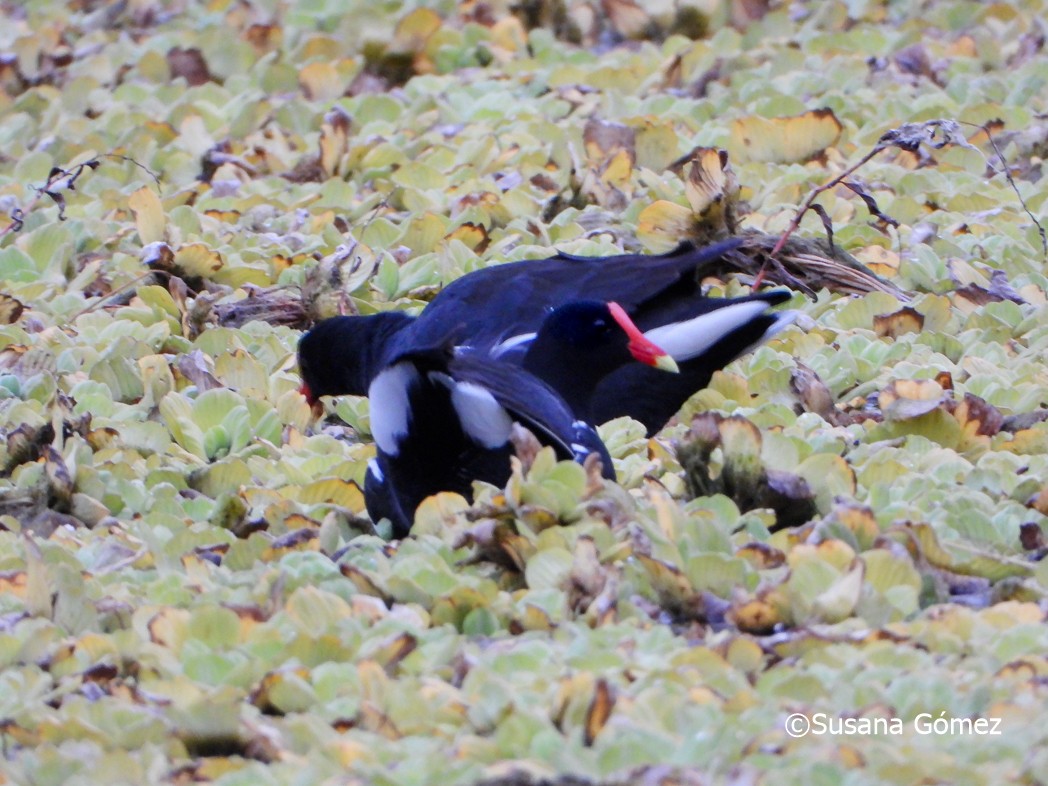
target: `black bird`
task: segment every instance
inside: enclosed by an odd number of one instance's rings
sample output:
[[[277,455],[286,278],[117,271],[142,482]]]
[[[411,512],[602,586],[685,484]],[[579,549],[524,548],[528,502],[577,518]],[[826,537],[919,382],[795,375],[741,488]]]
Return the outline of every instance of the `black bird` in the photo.
[[[679,374],[666,375],[652,364],[622,363],[603,374],[570,376],[572,361],[564,362],[568,355],[538,351],[542,333],[511,337],[490,350],[496,357],[518,363],[556,388],[569,402],[577,415],[596,425],[626,414],[643,423],[649,436],[660,430],[690,396],[707,385],[714,372],[793,322],[795,312],[769,312],[767,307],[789,299],[789,292],[778,291],[731,299],[698,298],[677,304],[677,309],[639,309],[635,314],[622,316],[635,320],[636,335],[666,351],[678,366]]]
[[[634,364],[622,367],[602,378],[591,394],[588,417],[597,424],[625,415],[644,423],[648,437],[660,431],[693,394],[707,387],[714,373],[792,324],[798,313],[793,311],[771,312],[768,307],[789,301],[791,294],[784,289],[731,299],[709,298],[694,299],[681,304],[679,320],[667,310],[639,310],[634,319],[644,336],[667,351],[679,365],[680,374],[666,375],[646,366]]]
[[[604,477],[615,479],[611,461],[595,430],[578,413],[568,397],[589,389],[612,370],[638,361],[673,372],[675,365],[666,353],[646,339],[617,305],[584,300],[564,305],[547,315],[527,354],[541,368],[553,370],[558,386],[550,385],[528,371],[474,348],[456,347],[445,341],[437,348],[408,350],[395,357],[370,383],[371,429],[377,448],[377,459],[369,465],[364,493],[372,520],[388,517],[398,538],[408,534],[417,506],[424,498],[440,491],[454,491],[468,497],[474,479],[502,486],[510,476],[511,430],[514,421],[529,429],[542,444],[552,446],[559,458],[583,461],[591,452],[600,456]]]

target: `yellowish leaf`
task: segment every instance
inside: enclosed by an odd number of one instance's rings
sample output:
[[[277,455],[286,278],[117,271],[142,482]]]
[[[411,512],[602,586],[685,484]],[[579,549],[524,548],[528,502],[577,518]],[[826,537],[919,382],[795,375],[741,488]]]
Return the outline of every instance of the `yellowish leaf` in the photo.
[[[766,601],[758,599],[753,599],[733,608],[730,613],[730,619],[740,631],[761,635],[769,633],[782,621],[778,609]]]
[[[658,200],[642,210],[638,217],[637,237],[646,247],[655,252],[667,252],[678,246],[682,238],[689,237],[693,224],[693,213],[689,208],[666,200]]]
[[[866,265],[871,272],[882,277],[891,277],[897,275],[900,267],[900,258],[898,254],[882,246],[872,245],[852,252],[856,259]]]
[[[468,222],[461,225],[446,235],[444,239],[449,242],[456,240],[460,242],[472,251],[482,251],[486,246],[488,242],[488,233],[485,227],[472,222]]]
[[[348,139],[352,121],[349,115],[340,107],[336,106],[324,116],[324,121],[321,127],[320,146],[320,166],[329,177],[338,172],[340,161],[347,151],[348,147]]]
[[[600,179],[609,185],[622,188],[628,184],[632,173],[632,156],[628,150],[621,149],[611,157],[601,169]]]
[[[490,31],[492,45],[509,53],[517,53],[525,51],[527,46],[527,33],[519,18],[515,16],[509,15],[498,20],[492,27]]]
[[[325,61],[315,61],[305,66],[299,73],[299,84],[308,99],[322,101],[331,101],[341,96],[345,89],[344,78],[332,63]]]
[[[419,52],[424,46],[427,40],[441,27],[443,20],[435,11],[427,8],[419,8],[404,16],[397,25],[390,48],[391,53],[408,53]]]
[[[302,487],[298,495],[298,501],[307,504],[329,503],[346,508],[355,513],[364,510],[363,493],[356,483],[335,478],[319,479]]]
[[[145,186],[135,191],[129,198],[128,204],[134,215],[136,228],[143,246],[163,240],[166,220],[162,204],[159,198],[152,188]]]
[[[729,146],[732,156],[741,161],[775,162],[780,163],[804,162],[819,154],[837,141],[843,127],[830,108],[822,108],[791,117],[767,118],[752,116],[735,120],[732,125]]]
[[[182,246],[175,254],[174,264],[185,276],[192,277],[210,278],[223,267],[223,260],[219,254],[203,243],[193,243]]]

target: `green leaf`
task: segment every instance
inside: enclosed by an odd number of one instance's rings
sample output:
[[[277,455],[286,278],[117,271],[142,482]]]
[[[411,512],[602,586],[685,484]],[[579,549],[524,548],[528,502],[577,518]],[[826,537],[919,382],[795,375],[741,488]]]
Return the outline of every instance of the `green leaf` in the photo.
[[[525,578],[529,587],[535,590],[562,588],[570,574],[574,560],[571,552],[563,548],[551,548],[537,552],[528,562],[525,569]]]
[[[205,433],[194,421],[193,414],[193,408],[190,402],[177,392],[170,392],[159,403],[159,411],[172,437],[181,447],[202,460],[206,460],[208,456],[205,444]]]
[[[14,246],[9,246],[0,250],[0,280],[19,283],[31,282],[37,280],[39,272],[33,259],[22,250]]]

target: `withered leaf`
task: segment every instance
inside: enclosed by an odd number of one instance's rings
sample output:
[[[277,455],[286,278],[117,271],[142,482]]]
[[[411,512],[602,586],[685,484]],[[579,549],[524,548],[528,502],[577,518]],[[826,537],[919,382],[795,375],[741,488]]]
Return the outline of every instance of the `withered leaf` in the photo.
[[[167,52],[166,59],[173,79],[184,78],[190,86],[199,86],[214,79],[210,73],[205,59],[201,51],[195,47],[184,49],[180,47],[175,47]]]
[[[385,641],[377,648],[369,652],[369,657],[382,666],[386,673],[392,675],[400,663],[418,647],[418,641],[416,637],[408,633],[401,633]]]
[[[793,473],[776,470],[767,470],[765,485],[755,496],[752,503],[754,508],[765,507],[772,508],[776,513],[776,529],[788,527],[796,527],[808,522],[816,515],[817,511],[815,495],[807,481],[802,477]]]
[[[765,569],[778,567],[785,563],[786,556],[782,551],[766,543],[753,541],[736,550],[736,556],[745,559],[759,569]]]
[[[829,422],[833,423],[835,414],[833,394],[812,369],[798,361],[795,368],[791,373],[790,384],[791,389],[797,394],[805,411],[812,412],[819,415]]]
[[[908,305],[898,311],[888,314],[874,315],[874,330],[878,336],[895,338],[903,334],[919,332],[923,329],[925,321],[924,315]]]
[[[808,208],[819,216],[826,235],[826,241],[831,250],[834,249],[834,240],[833,223],[825,209],[821,204],[814,203]]]
[[[69,512],[74,488],[74,481],[70,474],[63,457],[56,449],[49,445],[43,449],[42,454],[45,465],[45,472],[48,482],[48,507],[59,512]]]
[[[852,181],[845,181],[844,185],[856,194],[864,203],[871,214],[888,226],[899,227],[899,222],[895,219],[881,211],[874,197],[862,186],[856,182]],[[895,268],[898,269],[898,258],[895,254]]]
[[[1020,542],[1023,549],[1027,551],[1040,551],[1046,549],[1046,541],[1044,531],[1037,523],[1027,522],[1020,525]],[[1032,507],[1044,515],[1048,515],[1045,511],[1048,510],[1048,491],[1042,490],[1027,501],[1027,507]]]
[[[984,305],[991,302],[997,302],[1006,300],[1021,304],[1026,302],[1011,285],[1008,281],[1006,272],[1000,270],[994,270],[991,274],[991,281],[989,287],[984,288],[973,283],[960,287],[955,290],[956,295],[970,301],[976,305]]]
[[[946,407],[961,424],[964,429],[975,435],[984,436],[992,436],[1001,431],[1004,421],[1004,416],[998,409],[981,398],[971,393],[966,392],[960,402],[947,398]]]
[[[601,565],[595,543],[591,537],[583,536],[576,542],[571,570],[567,581],[569,603],[572,608],[579,611],[584,611],[604,587],[607,579],[607,569]]]
[[[634,0],[601,0],[602,10],[616,32],[624,38],[640,38],[648,32],[652,25],[652,20],[648,12]]]
[[[18,321],[24,312],[24,304],[16,298],[4,293],[0,293],[0,324],[12,324]]]
[[[197,348],[188,353],[180,354],[173,368],[185,379],[197,387],[200,392],[215,388],[222,387],[222,383],[213,375],[214,367],[212,360]]]
[[[894,380],[880,393],[878,399],[880,408],[887,419],[899,421],[913,419],[929,413],[942,405],[944,396],[942,388],[936,382],[929,380]]]
[[[510,435],[510,441],[513,446],[515,455],[520,459],[522,470],[525,474],[529,471],[543,445],[529,429],[515,422],[511,426]]]
[[[743,30],[751,23],[760,20],[768,13],[770,6],[770,0],[731,0],[730,5],[732,25]]]
[[[1048,516],[1048,487],[1045,487],[1027,499],[1025,503],[1026,507],[1031,508],[1044,515]],[[1026,536],[1024,532],[1024,544]]]
[[[702,147],[694,149],[691,161],[684,166],[685,182],[685,192],[694,214],[723,225],[730,233],[734,231],[734,204],[739,188],[738,180],[730,164],[728,151],[722,149]]]
[[[587,710],[584,728],[584,743],[587,747],[592,745],[596,737],[604,727],[610,717],[616,702],[614,691],[605,678],[599,678],[595,686],[593,698]]]
[[[263,560],[273,560],[290,551],[313,550],[319,550],[319,541],[317,531],[307,528],[299,528],[291,531],[274,540],[263,553]]]
[[[598,118],[591,118],[586,124],[583,131],[583,137],[587,153],[592,160],[601,161],[612,156],[621,151],[625,151],[629,157],[630,164],[635,163],[635,151],[636,133],[633,128],[617,122],[602,120]]]
[[[244,31],[243,36],[259,55],[277,48],[283,38],[283,29],[280,25],[256,23],[251,25]]]

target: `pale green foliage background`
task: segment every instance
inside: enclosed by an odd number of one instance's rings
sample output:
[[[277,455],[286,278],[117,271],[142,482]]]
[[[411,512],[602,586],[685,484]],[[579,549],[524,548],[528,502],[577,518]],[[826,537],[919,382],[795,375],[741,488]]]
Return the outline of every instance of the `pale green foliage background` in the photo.
[[[1044,409],[1048,384],[1048,280],[1035,218],[1047,220],[1041,166],[1048,139],[1044,3],[775,2],[765,15],[708,0],[709,38],[674,35],[611,45],[607,32],[573,44],[514,22],[506,4],[409,3],[128,1],[4,3],[0,34],[0,291],[26,308],[0,335],[0,783],[440,784],[581,779],[570,783],[1040,783],[1048,766],[1044,544],[1037,543],[1048,506],[1048,422],[1018,417]],[[803,324],[729,367],[653,442],[628,421],[602,427],[622,484],[592,489],[582,468],[541,457],[504,490],[483,489],[470,516],[460,499],[441,497],[422,509],[413,538],[392,544],[366,530],[359,484],[369,456],[366,401],[331,404],[343,421],[314,424],[298,391],[295,324],[340,310],[418,309],[440,284],[482,265],[565,250],[588,254],[671,247],[677,238],[645,223],[641,212],[661,199],[688,208],[685,182],[666,167],[697,146],[728,147],[746,208],[741,227],[781,233],[808,191],[864,154],[891,127],[938,118],[989,123],[1016,184],[976,126],[963,126],[976,148],[883,152],[856,175],[899,228],[878,227],[857,195],[840,187],[820,197],[840,245],[867,260],[896,259],[876,269],[909,293],[924,328],[877,333],[877,318],[904,308],[892,295],[795,297]],[[738,449],[768,470],[796,473],[812,487],[818,512],[813,525],[774,533],[775,514],[718,495],[690,500],[672,449],[696,414],[711,410],[751,420],[711,457],[715,476]],[[765,161],[732,143],[732,121],[830,107],[843,126],[841,138],[812,162]],[[783,722],[793,712],[902,719],[905,734],[788,737]],[[591,118],[633,128],[636,160],[612,177],[583,133]],[[919,735],[912,724],[917,715],[1002,718],[999,736]],[[826,384],[836,407],[817,413],[791,382],[801,363]],[[51,184],[65,207],[39,191],[53,170],[89,162],[70,189]],[[977,303],[957,290],[988,291],[998,269],[1016,297]],[[979,431],[989,415],[959,407],[968,393],[1005,419]],[[667,29],[673,4],[644,4],[655,29]],[[818,219],[807,217],[800,234],[821,237]],[[745,290],[733,280],[714,284],[714,294]]]

